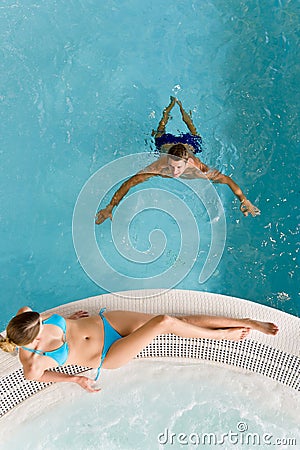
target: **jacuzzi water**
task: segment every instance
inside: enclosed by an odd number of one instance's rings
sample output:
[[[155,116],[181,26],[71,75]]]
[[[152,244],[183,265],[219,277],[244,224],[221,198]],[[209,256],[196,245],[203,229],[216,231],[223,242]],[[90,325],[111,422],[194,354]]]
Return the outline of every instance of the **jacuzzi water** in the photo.
[[[210,225],[199,201],[179,182],[154,179],[135,189],[157,188],[179,196],[188,204],[198,226],[202,246],[195,258],[195,264],[177,284],[177,288],[209,291],[241,297],[278,308],[295,315],[299,314],[297,275],[298,236],[297,150],[299,146],[298,100],[299,50],[297,3],[284,0],[261,3],[236,0],[207,2],[182,0],[161,2],[154,0],[150,2],[105,0],[101,4],[97,1],[22,1],[4,0],[1,4],[1,143],[1,275],[1,329],[21,305],[28,304],[39,310],[105,292],[105,288],[93,282],[78,263],[72,240],[72,215],[79,192],[91,175],[108,163],[121,157],[143,152],[147,154],[152,150],[151,131],[156,126],[170,95],[178,95],[187,110],[192,110],[194,122],[205,139],[203,161],[231,175],[263,213],[259,218],[244,218],[238,210],[238,202],[226,186],[216,186],[226,213],[227,231],[224,251],[218,267],[205,283],[200,284],[198,279],[210,242]],[[148,210],[146,195],[142,191],[134,204],[141,213],[131,225],[124,222],[122,233],[131,232],[131,245],[144,254],[149,248],[148,236],[157,227],[165,232],[166,247],[158,240],[162,257],[149,264],[149,277],[162,272],[176,262],[181,235],[189,235],[182,225],[177,229],[175,223],[186,218],[175,198],[173,205],[177,211],[174,218],[158,211]],[[104,255],[117,271],[124,270],[129,277],[141,276],[140,289],[145,285],[139,263],[131,265],[126,258],[120,260],[109,247],[111,239],[110,222],[96,228],[96,238],[102,242]],[[185,131],[178,112],[174,111],[168,132]],[[116,279],[114,291],[131,289],[131,283]],[[118,223],[122,225],[124,209],[118,217]],[[179,259],[176,266],[180,268],[187,262]],[[217,222],[219,215],[217,210],[213,217]]]
[[[260,448],[297,449],[300,441],[299,424],[300,402],[290,390],[272,383],[255,374],[243,374],[221,367],[215,367],[205,364],[183,364],[174,361],[160,362],[135,360],[123,368],[112,371],[103,371],[100,383],[102,391],[96,394],[88,394],[74,387],[73,395],[58,404],[49,406],[45,398],[41,400],[42,413],[36,417],[30,411],[18,417],[18,433],[2,433],[4,447],[13,450],[25,449],[44,450],[58,449],[63,450],[99,450],[116,449],[129,450],[175,448],[200,448],[251,449]]]

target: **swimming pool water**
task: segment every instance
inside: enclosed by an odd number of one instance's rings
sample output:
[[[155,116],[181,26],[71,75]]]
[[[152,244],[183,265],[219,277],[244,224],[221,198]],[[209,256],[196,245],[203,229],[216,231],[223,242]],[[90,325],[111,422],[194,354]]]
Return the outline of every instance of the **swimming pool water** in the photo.
[[[193,110],[193,118],[205,141],[203,161],[223,171],[239,183],[249,197],[263,212],[255,219],[242,217],[236,201],[226,186],[216,186],[225,210],[227,225],[225,249],[220,263],[213,276],[202,285],[198,283],[199,268],[203,263],[203,254],[199,254],[194,267],[177,286],[178,288],[211,291],[249,299],[299,316],[298,264],[299,222],[298,156],[299,152],[299,68],[298,3],[283,0],[264,3],[220,0],[210,2],[165,0],[163,9],[159,0],[148,2],[107,0],[103,2],[73,0],[69,2],[44,0],[24,2],[5,0],[1,3],[1,87],[0,182],[2,206],[0,219],[1,245],[1,325],[2,329],[19,307],[26,304],[40,310],[73,300],[103,293],[104,289],[91,281],[77,261],[72,240],[72,214],[77,197],[83,185],[95,171],[111,161],[126,155],[152,151],[151,130],[155,128],[170,94],[179,96],[186,108]],[[132,241],[142,252],[147,248],[143,228],[163,225],[168,243],[162,262],[153,268],[154,272],[174,263],[178,249],[178,237],[173,238],[173,219],[147,212],[132,224]],[[170,189],[190,203],[198,223],[205,252],[207,224],[196,201],[189,198],[189,193],[173,183]],[[110,240],[110,223],[96,229],[97,237],[106,243]],[[183,130],[178,112],[174,111],[169,131]],[[151,180],[148,186],[165,188],[164,180]],[[121,283],[114,290],[131,289]],[[146,206],[141,194],[139,201],[143,210]]]
[[[283,387],[253,374],[243,374],[221,367],[215,367],[204,364],[181,364],[177,362],[139,361],[135,360],[121,369],[102,372],[100,383],[102,391],[96,394],[88,394],[75,387],[69,398],[58,404],[46,407],[46,410],[37,416],[30,414],[30,420],[23,415],[22,422],[19,417],[18,435],[14,435],[6,424],[5,445],[12,450],[17,449],[54,449],[67,450],[120,449],[125,450],[187,448],[208,448],[219,447],[228,449],[259,448],[274,447],[276,439],[281,439],[281,444],[275,447],[281,449],[297,448],[300,437],[298,423],[300,405],[295,394]],[[212,434],[217,443],[209,445],[208,438],[203,441],[205,433]],[[181,432],[187,436],[181,439],[182,444],[177,440]],[[172,432],[176,435],[172,445],[171,436]],[[231,438],[221,436],[231,432]],[[284,445],[289,438],[290,445]],[[224,445],[220,444],[224,438]]]

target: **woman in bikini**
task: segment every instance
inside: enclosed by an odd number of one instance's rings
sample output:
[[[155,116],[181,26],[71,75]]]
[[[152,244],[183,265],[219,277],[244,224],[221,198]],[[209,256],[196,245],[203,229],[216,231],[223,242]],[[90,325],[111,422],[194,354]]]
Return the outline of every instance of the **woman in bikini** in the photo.
[[[5,351],[12,352],[18,349],[20,361],[22,363],[25,378],[42,382],[72,382],[76,383],[89,392],[95,392],[99,390],[94,387],[94,380],[84,376],[75,376],[47,370],[49,369],[68,364],[94,368],[98,368],[96,380],[100,373],[100,368],[113,369],[121,367],[132,359],[158,335],[171,333],[186,338],[206,338],[220,340],[224,339],[237,341],[246,338],[252,329],[270,335],[275,335],[278,331],[278,327],[272,323],[262,322],[250,319],[237,319],[224,317],[200,315],[182,316],[156,315],[127,311],[107,311],[103,307],[98,316],[89,316],[87,312],[79,311],[66,319],[57,314],[47,315],[41,315],[24,306],[9,323],[6,330],[6,338],[1,337],[0,348]]]

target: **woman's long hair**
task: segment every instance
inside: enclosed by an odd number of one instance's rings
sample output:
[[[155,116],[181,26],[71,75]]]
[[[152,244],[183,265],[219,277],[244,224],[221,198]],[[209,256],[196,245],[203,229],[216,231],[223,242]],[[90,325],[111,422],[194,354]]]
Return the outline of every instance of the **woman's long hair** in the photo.
[[[16,348],[18,346],[28,345],[30,343],[36,338],[39,332],[40,328],[40,314],[36,312],[32,311],[28,311],[23,313],[19,314],[11,319],[7,326],[6,331],[6,338],[0,337],[0,347],[3,351],[8,352],[13,352]]]

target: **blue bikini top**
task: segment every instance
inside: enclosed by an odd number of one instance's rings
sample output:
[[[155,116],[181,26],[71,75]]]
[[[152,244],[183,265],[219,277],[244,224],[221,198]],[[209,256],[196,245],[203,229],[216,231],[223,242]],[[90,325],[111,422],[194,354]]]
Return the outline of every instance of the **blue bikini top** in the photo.
[[[62,365],[66,362],[68,357],[69,351],[68,345],[66,341],[66,323],[65,319],[61,316],[57,314],[54,314],[47,319],[45,319],[42,323],[45,325],[51,324],[61,328],[64,334],[64,343],[57,349],[48,352],[40,351],[42,350],[37,350],[22,346],[21,348],[23,349],[42,356],[46,356],[50,357],[56,361],[58,365]]]

